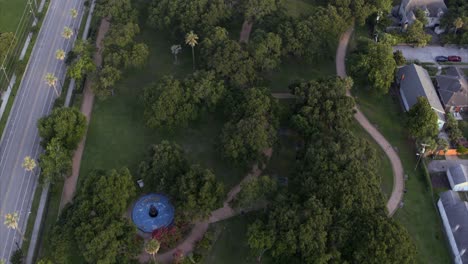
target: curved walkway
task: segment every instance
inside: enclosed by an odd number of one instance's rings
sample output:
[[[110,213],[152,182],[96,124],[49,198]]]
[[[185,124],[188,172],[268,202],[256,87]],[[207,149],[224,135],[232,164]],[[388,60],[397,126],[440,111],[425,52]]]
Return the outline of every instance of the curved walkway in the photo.
[[[390,217],[392,216],[398,208],[403,196],[404,184],[403,169],[401,161],[399,157],[391,145],[383,136],[367,119],[356,105],[356,108],[355,118],[359,123],[372,137],[384,151],[390,160],[392,167],[394,179],[393,188],[390,198],[387,202],[387,209]],[[341,36],[337,50],[336,57],[336,69],[337,75],[343,78],[347,76],[345,65],[345,60],[348,43],[354,29],[355,28],[350,28]],[[350,91],[348,90],[346,95],[352,97]]]

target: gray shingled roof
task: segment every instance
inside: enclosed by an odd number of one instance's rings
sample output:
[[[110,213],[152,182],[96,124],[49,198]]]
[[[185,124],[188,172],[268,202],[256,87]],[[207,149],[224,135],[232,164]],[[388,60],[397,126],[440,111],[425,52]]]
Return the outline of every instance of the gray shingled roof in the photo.
[[[421,9],[425,10],[427,9],[432,17],[438,16],[437,15],[440,10],[441,10],[446,13],[447,8],[444,2],[444,0],[402,0],[401,5],[400,7],[401,11],[405,11],[405,13],[407,13],[414,10],[418,8]]]
[[[459,164],[450,168],[449,169],[453,182],[456,185],[462,183],[468,182],[468,166],[462,165],[463,164]]]
[[[436,76],[436,81],[437,79],[439,93],[442,101],[445,107],[452,106],[459,106],[464,107],[468,106],[468,83],[464,75],[460,71],[454,67],[449,67],[446,75],[442,75]]]
[[[433,84],[427,71],[422,67],[418,65],[414,64],[410,64],[403,67],[398,70],[398,78],[400,82],[400,88],[406,99],[409,107],[410,108],[417,103],[417,98],[421,96],[426,97],[433,108],[443,113],[445,113],[444,109],[439,99],[435,88]]]
[[[440,201],[441,201],[445,211],[456,243],[459,251],[464,249],[468,249],[468,203],[461,200],[458,193],[453,191],[446,191],[440,195]],[[468,251],[461,256],[463,263],[468,263]]]

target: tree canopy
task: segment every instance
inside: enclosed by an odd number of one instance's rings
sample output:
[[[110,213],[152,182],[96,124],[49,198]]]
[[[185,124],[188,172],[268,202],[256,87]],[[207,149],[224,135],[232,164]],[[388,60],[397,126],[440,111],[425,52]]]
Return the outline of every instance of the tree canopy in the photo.
[[[53,183],[58,182],[69,176],[71,172],[72,166],[71,151],[65,148],[62,144],[58,138],[53,138],[47,145],[44,153],[40,157],[39,161],[39,165],[41,169],[41,177],[43,181]]]
[[[410,134],[413,138],[421,140],[427,138],[431,138],[435,137],[438,133],[438,119],[437,115],[430,105],[428,100],[424,97],[418,97],[416,105],[415,103],[408,112],[408,116],[407,120],[406,125]]]
[[[211,211],[220,207],[224,193],[223,185],[217,181],[215,175],[209,170],[201,168],[199,165],[190,165],[179,146],[163,140],[160,144],[152,146],[150,151],[148,159],[140,164],[140,174],[144,180],[148,191],[159,191],[168,194],[172,199],[176,207],[181,210],[181,214],[189,219],[202,219],[208,216]]]
[[[177,80],[170,76],[164,77],[158,84],[154,84],[145,88],[143,96],[145,110],[144,114],[148,127],[157,128],[163,127],[171,129],[180,126],[186,126],[189,122],[197,119],[203,111],[213,111],[219,101],[223,99],[225,92],[224,81],[216,79],[215,73],[211,71],[198,71],[181,81]]]
[[[240,92],[239,98],[231,98],[230,107],[225,111],[231,113],[231,118],[224,126],[221,138],[223,149],[226,157],[238,163],[245,164],[259,160],[263,155],[263,151],[271,147],[276,139],[276,132],[277,122],[275,114],[277,102],[272,98],[267,89],[261,88],[250,88]]]
[[[78,249],[87,262],[107,264],[116,263],[128,263],[141,252],[142,241],[136,238],[136,227],[123,217],[128,205],[129,199],[135,195],[135,185],[128,169],[124,168],[119,170],[102,171],[98,170],[91,173],[86,179],[75,198],[72,206],[65,208],[58,225],[54,229],[51,241],[51,245],[53,250],[51,258],[58,263],[67,263],[59,261],[70,259],[72,251],[65,251],[72,245],[78,245]]]
[[[387,93],[394,79],[396,64],[393,54],[392,47],[386,43],[379,43],[369,42],[366,49],[358,57],[357,64],[353,66],[353,70],[354,74],[366,79],[368,83],[380,93],[383,94]]]
[[[180,33],[184,34],[192,30],[199,32],[203,32],[205,30],[217,25],[231,16],[231,9],[227,6],[225,1],[221,0],[194,0],[190,1],[178,0],[153,0],[150,5],[149,9],[148,24],[159,29],[165,29],[176,30]]]
[[[333,0],[329,3],[336,6],[342,16],[349,18],[354,17],[360,25],[364,25],[367,18],[371,15],[379,11],[384,12],[389,12],[392,6],[392,0],[371,0],[373,1],[367,0]]]
[[[249,43],[248,49],[254,60],[256,67],[261,71],[271,70],[276,68],[280,63],[281,50],[282,40],[280,36],[274,33],[270,32],[266,32],[262,30],[256,30],[253,35]]]
[[[55,138],[69,151],[75,150],[79,142],[80,142],[86,131],[86,118],[77,108],[67,108],[63,107],[54,109],[49,116],[39,119],[38,124],[39,135],[42,139],[41,143],[43,147],[46,147],[51,140]]]

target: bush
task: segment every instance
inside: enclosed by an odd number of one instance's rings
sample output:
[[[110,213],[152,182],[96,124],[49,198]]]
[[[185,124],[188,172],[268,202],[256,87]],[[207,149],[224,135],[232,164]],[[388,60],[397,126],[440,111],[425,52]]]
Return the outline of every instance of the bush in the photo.
[[[397,66],[401,66],[405,64],[406,64],[406,60],[401,50],[398,50],[393,53],[393,55],[394,59],[397,65]]]
[[[457,153],[459,154],[463,154],[461,155],[465,154],[468,154],[468,148],[465,147],[461,145],[460,144],[457,148]]]
[[[11,264],[23,264],[24,262],[24,257],[23,253],[21,249],[18,249],[14,251],[10,258],[10,260]]]

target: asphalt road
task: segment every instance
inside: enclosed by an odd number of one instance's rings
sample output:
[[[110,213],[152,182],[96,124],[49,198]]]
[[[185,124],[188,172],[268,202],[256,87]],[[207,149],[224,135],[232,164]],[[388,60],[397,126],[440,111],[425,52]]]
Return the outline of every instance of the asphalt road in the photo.
[[[60,79],[57,89],[61,89],[66,70],[64,63],[55,58],[56,49],[70,50],[76,34],[69,41],[61,36],[65,26],[78,30],[79,24],[83,14],[83,1],[77,0],[51,0],[49,7],[30,58],[29,65],[23,78],[5,129],[0,142],[0,214],[1,218],[0,229],[0,259],[9,260],[11,254],[16,248],[15,242],[22,243],[22,237],[14,230],[8,229],[3,225],[5,213],[18,212],[20,216],[19,223],[20,230],[25,231],[35,189],[38,183],[38,168],[33,172],[26,172],[21,166],[25,156],[30,156],[37,160],[42,150],[39,145],[40,140],[36,126],[37,120],[50,112],[56,95],[53,88],[49,87],[44,80],[45,73],[52,73]],[[72,18],[69,11],[75,7],[78,11],[78,18]]]
[[[468,62],[468,49],[465,49],[449,45],[443,46],[445,47],[439,46],[429,46],[418,48],[413,48],[409,46],[394,46],[393,49],[394,51],[398,50],[402,51],[404,57],[408,60],[418,60],[421,62],[435,62],[435,56],[459,56],[462,58],[462,62]]]

